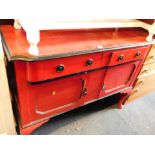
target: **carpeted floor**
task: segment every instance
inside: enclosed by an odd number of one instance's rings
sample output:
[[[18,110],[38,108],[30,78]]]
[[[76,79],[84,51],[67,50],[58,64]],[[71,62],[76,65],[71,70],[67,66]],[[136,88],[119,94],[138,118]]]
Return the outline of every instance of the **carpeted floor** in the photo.
[[[85,106],[74,110],[53,118],[47,123],[42,126],[32,133],[34,135],[39,135],[37,134],[46,135],[115,135],[148,134],[155,134],[155,92],[153,92],[131,103],[124,106],[121,110],[117,108],[116,104],[111,105],[110,98],[105,99]]]

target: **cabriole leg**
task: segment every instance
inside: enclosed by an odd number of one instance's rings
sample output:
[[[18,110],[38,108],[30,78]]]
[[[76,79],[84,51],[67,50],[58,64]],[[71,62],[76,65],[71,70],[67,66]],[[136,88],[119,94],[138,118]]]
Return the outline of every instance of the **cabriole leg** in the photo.
[[[127,100],[130,95],[132,91],[132,89],[129,89],[129,90],[122,92],[121,92],[119,97],[118,104],[117,104],[119,109],[122,109],[122,107],[125,103],[126,99]]]

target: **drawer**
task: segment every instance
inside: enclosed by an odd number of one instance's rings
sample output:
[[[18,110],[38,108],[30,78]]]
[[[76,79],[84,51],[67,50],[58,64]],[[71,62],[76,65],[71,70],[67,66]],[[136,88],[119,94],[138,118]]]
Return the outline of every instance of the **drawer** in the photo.
[[[149,47],[149,46],[145,47],[141,47],[132,49],[120,50],[112,53],[110,61],[109,66],[112,66],[128,62],[138,60],[145,58],[145,57],[147,54]]]
[[[150,64],[145,64],[142,69],[139,75],[139,79],[141,77],[149,76],[148,75],[155,73],[155,62]]]
[[[143,96],[150,92],[155,91],[155,84],[154,86],[155,78],[155,74],[153,74],[144,78],[141,78],[138,80],[136,85],[132,92],[132,93],[129,98],[127,102],[130,102],[136,99],[138,99],[138,98]]]
[[[99,53],[88,54],[84,55],[76,56],[62,58],[58,58],[56,59],[43,61],[33,62],[27,62],[27,80],[31,82],[43,81],[46,80],[50,79],[67,75],[76,73],[93,69],[97,68],[100,66],[102,57],[102,53],[101,52]]]
[[[147,64],[155,62],[155,45],[153,45],[146,59],[144,64]]]

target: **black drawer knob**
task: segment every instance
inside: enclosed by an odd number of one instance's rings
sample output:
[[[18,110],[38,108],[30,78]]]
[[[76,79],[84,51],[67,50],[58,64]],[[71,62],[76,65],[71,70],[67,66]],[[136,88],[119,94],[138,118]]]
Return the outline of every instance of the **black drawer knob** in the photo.
[[[139,50],[136,54],[136,57],[140,56],[141,54]]]
[[[93,64],[93,60],[92,59],[88,59],[86,62],[86,66],[89,66]]]
[[[122,61],[124,58],[123,54],[122,56],[121,54],[118,58],[118,61]]]
[[[65,68],[64,65],[60,64],[62,65],[57,66],[56,68],[57,72],[61,72],[64,71]]]

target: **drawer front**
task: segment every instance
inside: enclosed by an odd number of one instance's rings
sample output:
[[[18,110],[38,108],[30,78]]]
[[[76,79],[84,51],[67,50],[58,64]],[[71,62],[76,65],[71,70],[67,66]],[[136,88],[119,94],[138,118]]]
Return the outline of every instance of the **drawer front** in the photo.
[[[153,45],[148,55],[144,64],[154,63],[155,61],[155,45]]]
[[[155,62],[150,64],[145,64],[142,69],[139,75],[139,78],[147,76],[152,74],[155,73]]]
[[[28,62],[27,65],[27,80],[31,82],[43,81],[46,80],[50,79],[67,75],[76,73],[93,69],[97,68],[100,66],[102,57],[102,53],[95,53],[91,54],[83,55],[71,57],[61,58],[50,60],[35,62]]]
[[[130,102],[136,99],[137,99],[142,96],[145,95],[150,92],[155,91],[155,84],[154,86],[155,78],[155,74],[153,74],[144,78],[140,78],[137,82],[137,83],[133,90],[131,95],[130,96],[127,102]]]
[[[109,65],[110,66],[112,66],[125,63],[128,62],[138,60],[145,58],[145,57],[147,54],[149,47],[148,45],[148,47],[144,47],[136,48],[129,50],[130,49],[126,50],[122,50],[118,51],[112,53],[111,58]]]

